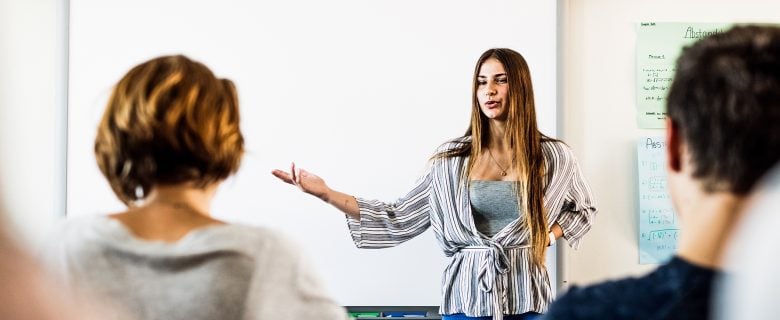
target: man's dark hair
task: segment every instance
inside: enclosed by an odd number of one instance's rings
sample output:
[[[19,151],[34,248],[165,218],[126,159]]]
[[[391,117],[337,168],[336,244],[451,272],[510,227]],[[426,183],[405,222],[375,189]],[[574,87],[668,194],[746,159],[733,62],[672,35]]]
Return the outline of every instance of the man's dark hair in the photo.
[[[683,143],[689,148],[694,168],[694,177],[701,180],[707,192],[726,191],[741,195],[748,193],[754,185],[780,158],[780,28],[769,26],[737,26],[723,33],[719,33],[703,39],[684,49],[677,63],[676,74],[670,89],[667,103],[669,116],[676,127],[680,130]]]

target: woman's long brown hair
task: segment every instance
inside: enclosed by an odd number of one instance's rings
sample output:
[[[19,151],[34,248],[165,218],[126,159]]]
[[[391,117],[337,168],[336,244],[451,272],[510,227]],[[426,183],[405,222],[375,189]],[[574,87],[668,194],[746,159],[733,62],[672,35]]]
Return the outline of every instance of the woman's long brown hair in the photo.
[[[519,178],[515,185],[518,206],[525,215],[525,222],[529,229],[533,262],[540,265],[544,263],[546,249],[548,242],[548,227],[544,202],[545,178],[545,162],[541,146],[543,140],[554,140],[545,136],[538,130],[530,71],[524,58],[516,51],[504,48],[489,49],[481,55],[476,64],[473,77],[472,112],[470,124],[464,137],[472,136],[470,141],[435,155],[434,158],[469,157],[469,161],[461,177],[467,183],[476,161],[490,141],[489,120],[481,111],[477,97],[478,77],[481,66],[487,59],[494,58],[503,64],[507,75],[509,87],[507,100],[508,110],[507,124],[504,138],[510,146],[512,155],[512,166],[517,170]]]

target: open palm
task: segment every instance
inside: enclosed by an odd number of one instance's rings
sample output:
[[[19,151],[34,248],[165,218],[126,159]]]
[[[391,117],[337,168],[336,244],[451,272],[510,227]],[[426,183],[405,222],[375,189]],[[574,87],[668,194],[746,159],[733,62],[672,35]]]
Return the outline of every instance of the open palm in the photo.
[[[272,174],[279,179],[289,184],[297,186],[303,191],[307,193],[315,196],[323,200],[327,201],[326,197],[328,193],[329,188],[323,179],[316,175],[305,170],[296,167],[294,163],[292,163],[290,172],[286,172],[278,169],[272,171]]]

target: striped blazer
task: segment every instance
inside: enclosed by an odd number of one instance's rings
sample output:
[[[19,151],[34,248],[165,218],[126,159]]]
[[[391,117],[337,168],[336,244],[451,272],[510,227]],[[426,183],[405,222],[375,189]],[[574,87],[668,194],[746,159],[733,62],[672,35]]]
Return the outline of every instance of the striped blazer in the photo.
[[[468,190],[461,177],[467,157],[433,159],[427,170],[408,194],[393,203],[357,198],[361,220],[346,218],[352,238],[358,248],[381,248],[392,247],[419,235],[431,226],[446,256],[452,257],[442,276],[442,299],[440,307],[440,314],[464,313],[469,316],[491,316],[501,320],[503,314],[519,314],[531,311],[544,313],[553,297],[546,268],[532,264],[528,227],[518,218],[491,238],[482,237],[475,226]],[[541,143],[548,173],[544,201],[549,225],[557,223],[562,227],[564,237],[572,247],[577,248],[581,238],[590,228],[597,210],[591,191],[580,170],[571,150],[563,142],[546,141]],[[442,145],[437,152],[456,147],[457,143],[470,141],[470,137],[462,137]]]

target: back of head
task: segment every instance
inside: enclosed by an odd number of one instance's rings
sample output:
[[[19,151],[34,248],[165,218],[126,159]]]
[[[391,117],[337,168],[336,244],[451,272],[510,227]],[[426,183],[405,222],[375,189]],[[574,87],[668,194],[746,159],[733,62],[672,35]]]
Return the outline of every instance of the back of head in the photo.
[[[677,62],[677,71],[668,96],[668,112],[673,124],[680,130],[684,144],[688,147],[694,168],[694,177],[700,179],[708,192],[723,191],[743,195],[750,191],[757,181],[780,157],[780,62],[780,28],[767,26],[737,26],[725,32],[708,37],[686,48]]]
[[[243,152],[244,141],[239,126],[239,114],[236,88],[230,80],[217,78],[206,66],[181,55],[159,57],[145,62],[131,69],[115,86],[98,129],[95,145],[95,154],[100,169],[119,198],[126,204],[145,197],[153,186],[191,182],[203,186],[226,178],[237,171]]]

